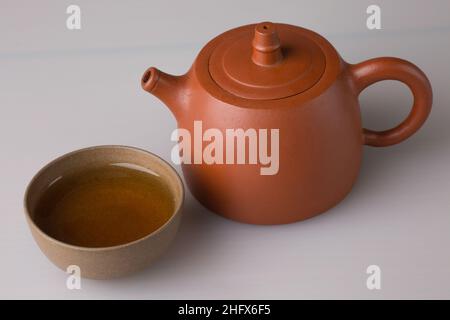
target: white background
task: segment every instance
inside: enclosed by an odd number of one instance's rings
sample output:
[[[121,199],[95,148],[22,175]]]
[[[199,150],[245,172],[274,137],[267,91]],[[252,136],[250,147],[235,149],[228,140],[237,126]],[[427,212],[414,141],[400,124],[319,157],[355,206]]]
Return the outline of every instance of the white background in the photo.
[[[58,298],[62,299],[129,298],[289,298],[450,298],[450,67],[450,1],[375,1],[382,9],[382,30],[369,31],[366,27],[366,9],[373,1],[95,1],[0,1],[0,298]],[[219,33],[234,27],[264,20],[294,24],[315,30],[328,38],[346,60],[353,63],[377,56],[398,56],[416,63],[429,77],[434,90],[434,106],[429,120],[417,134],[405,142],[389,148],[365,148],[363,165],[359,179],[351,194],[338,206],[315,218],[295,224],[263,227],[242,224],[227,220],[205,210],[188,193],[184,218],[178,237],[167,254],[147,270],[125,278],[105,281],[82,280],[82,290],[69,291],[65,285],[67,275],[52,265],[40,251],[30,235],[23,213],[22,200],[25,187],[35,172],[53,158],[78,148],[103,144],[121,144],[142,147],[170,160],[170,133],[176,128],[175,120],[164,105],[140,88],[140,77],[147,67],[154,65],[166,72],[180,74],[187,70],[204,44]],[[405,86],[391,81],[373,86],[361,96],[364,126],[374,129],[386,129],[400,122],[408,113],[412,98]],[[66,6],[77,3],[82,9],[82,31],[66,30]],[[373,292],[366,288],[366,268],[373,263],[382,268],[382,290]]]

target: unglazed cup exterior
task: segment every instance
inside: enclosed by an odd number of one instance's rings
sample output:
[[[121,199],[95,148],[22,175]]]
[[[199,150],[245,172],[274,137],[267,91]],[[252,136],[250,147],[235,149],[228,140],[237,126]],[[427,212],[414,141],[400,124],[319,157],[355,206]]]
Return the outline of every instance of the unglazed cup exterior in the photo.
[[[33,237],[41,250],[55,265],[65,271],[72,265],[79,266],[82,278],[105,279],[124,276],[147,267],[165,252],[174,239],[179,227],[184,199],[184,188],[180,177],[174,169],[166,162],[154,154],[134,147],[109,145],[111,146],[97,146],[74,151],[62,156],[51,162],[39,171],[30,182],[25,193],[24,202],[25,215]],[[114,246],[94,248],[77,246],[65,243],[51,237],[38,227],[34,221],[35,208],[41,196],[50,183],[60,176],[92,165],[100,165],[119,162],[137,165],[148,169],[160,175],[169,186],[175,203],[175,209],[168,221],[155,231],[138,240]]]

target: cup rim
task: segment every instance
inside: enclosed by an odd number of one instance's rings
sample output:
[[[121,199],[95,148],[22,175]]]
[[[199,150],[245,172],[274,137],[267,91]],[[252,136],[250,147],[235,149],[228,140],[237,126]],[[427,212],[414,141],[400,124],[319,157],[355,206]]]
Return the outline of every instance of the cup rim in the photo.
[[[77,250],[97,252],[102,251],[114,250],[130,246],[139,243],[157,235],[167,228],[180,213],[185,199],[185,189],[180,175],[168,162],[159,156],[151,152],[134,146],[118,145],[98,145],[79,149],[66,153],[54,159],[41,168],[32,178],[25,189],[23,204],[25,215],[28,222],[37,232],[48,240],[64,247]],[[169,169],[175,175],[177,183],[180,187],[181,193],[180,200],[176,205],[170,218],[162,225],[157,229],[150,233],[138,239],[118,245],[101,247],[87,247],[70,244],[57,239],[49,235],[37,225],[31,216],[27,201],[29,197],[31,187],[39,177],[45,171],[56,163],[76,154],[79,153],[98,149],[126,149],[134,152],[143,153],[153,158],[161,163]]]

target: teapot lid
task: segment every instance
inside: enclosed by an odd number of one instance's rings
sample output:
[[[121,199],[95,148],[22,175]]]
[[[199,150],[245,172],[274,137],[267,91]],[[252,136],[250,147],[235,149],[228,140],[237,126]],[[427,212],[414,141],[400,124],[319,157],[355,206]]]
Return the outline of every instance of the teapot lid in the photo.
[[[320,47],[309,35],[311,31],[298,27],[285,24],[276,24],[268,22],[263,22],[255,25],[250,25],[228,31],[217,38],[222,38],[211,54],[209,61],[209,72],[214,81],[225,90],[238,97],[256,100],[268,100],[286,98],[303,92],[309,89],[320,80],[325,70],[326,61],[324,53]]]

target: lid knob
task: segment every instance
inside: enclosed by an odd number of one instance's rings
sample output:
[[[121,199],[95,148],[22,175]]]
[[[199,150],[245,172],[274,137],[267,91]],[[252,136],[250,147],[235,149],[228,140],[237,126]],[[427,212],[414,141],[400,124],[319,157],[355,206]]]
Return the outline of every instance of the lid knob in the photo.
[[[278,63],[283,59],[280,42],[276,29],[275,25],[270,22],[263,22],[256,25],[252,44],[253,46],[252,57],[252,61],[256,64],[262,66],[269,66],[274,65]]]

